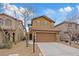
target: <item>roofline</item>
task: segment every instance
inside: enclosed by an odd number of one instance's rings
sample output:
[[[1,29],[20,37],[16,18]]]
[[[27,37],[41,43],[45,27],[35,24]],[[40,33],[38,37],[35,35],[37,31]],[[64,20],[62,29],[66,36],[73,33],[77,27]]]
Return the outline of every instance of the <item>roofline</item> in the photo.
[[[16,21],[22,22],[21,23],[24,28],[23,21],[13,17],[8,15],[4,13],[3,13],[1,14],[0,15],[4,15],[9,17]]]
[[[17,21],[19,21],[24,22],[20,20],[11,16],[4,13],[0,14],[0,15],[4,15],[9,17]]]
[[[79,24],[76,23],[76,22],[72,22],[64,21],[54,26],[56,27],[64,23],[70,23],[79,25]]]
[[[43,29],[35,28],[31,28],[31,30],[43,31],[58,31],[60,30],[52,29]]]
[[[51,19],[44,15],[42,16],[40,16],[33,18],[31,23],[32,25],[33,20],[37,20],[35,19],[43,17],[48,19],[50,19],[48,20],[55,23],[55,21]]]

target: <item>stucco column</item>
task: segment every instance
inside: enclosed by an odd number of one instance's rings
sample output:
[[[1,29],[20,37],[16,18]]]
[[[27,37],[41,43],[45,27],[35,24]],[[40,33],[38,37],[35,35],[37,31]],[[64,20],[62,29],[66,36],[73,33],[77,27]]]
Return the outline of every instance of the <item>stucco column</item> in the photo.
[[[56,33],[56,38],[57,40],[55,41],[60,41],[60,37],[59,33]]]
[[[35,53],[35,32],[32,33],[32,34],[33,46],[33,53]]]
[[[35,43],[37,41],[36,32],[34,33],[35,35]]]
[[[11,32],[10,35],[10,41],[13,42],[13,37]]]

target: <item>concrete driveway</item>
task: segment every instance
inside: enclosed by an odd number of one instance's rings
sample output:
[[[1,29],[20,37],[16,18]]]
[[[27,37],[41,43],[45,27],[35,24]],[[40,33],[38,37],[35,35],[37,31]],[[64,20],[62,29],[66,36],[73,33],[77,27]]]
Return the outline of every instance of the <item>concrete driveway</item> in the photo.
[[[48,56],[79,56],[79,49],[74,48],[69,46],[64,45],[64,44],[54,42],[50,43],[52,42],[48,43],[37,43],[39,48],[40,48],[41,51],[43,55]]]

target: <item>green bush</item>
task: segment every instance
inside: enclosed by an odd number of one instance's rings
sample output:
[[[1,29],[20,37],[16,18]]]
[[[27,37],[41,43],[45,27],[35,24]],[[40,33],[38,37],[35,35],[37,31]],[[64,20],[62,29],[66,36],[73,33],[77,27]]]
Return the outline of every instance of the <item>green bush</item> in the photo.
[[[0,43],[0,49],[3,49],[4,48],[4,44],[2,43]]]
[[[10,42],[2,43],[0,45],[0,49],[8,49],[12,48],[12,42],[8,41]]]
[[[12,48],[12,43],[8,42],[9,43],[5,43],[4,46],[4,47],[9,49]]]

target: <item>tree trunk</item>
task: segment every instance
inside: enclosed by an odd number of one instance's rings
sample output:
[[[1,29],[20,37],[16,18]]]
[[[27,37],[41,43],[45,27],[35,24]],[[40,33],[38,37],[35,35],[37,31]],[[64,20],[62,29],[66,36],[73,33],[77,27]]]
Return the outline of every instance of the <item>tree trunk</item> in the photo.
[[[72,40],[72,37],[70,37],[69,43],[70,47],[72,43],[71,44]]]
[[[69,44],[71,47],[71,41],[70,39]]]
[[[26,42],[26,46],[27,48],[29,44],[28,43],[29,36],[28,38],[29,34],[27,32],[26,27],[25,30],[25,38]]]

